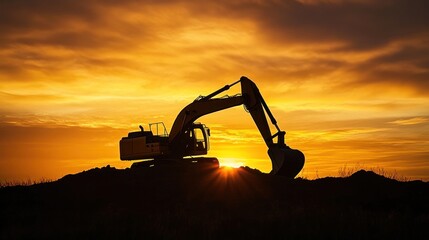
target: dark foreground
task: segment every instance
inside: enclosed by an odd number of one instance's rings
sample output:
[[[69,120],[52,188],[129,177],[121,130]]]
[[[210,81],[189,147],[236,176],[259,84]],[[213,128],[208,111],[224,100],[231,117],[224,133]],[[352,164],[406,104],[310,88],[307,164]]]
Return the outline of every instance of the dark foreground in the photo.
[[[22,187],[8,187],[0,189],[0,239],[44,238],[57,239],[160,239],[187,239],[360,239],[429,239],[429,184],[420,181],[400,182],[382,177],[371,172],[360,171],[347,178],[327,178],[309,181],[301,179],[289,180],[282,177],[270,176],[248,168],[208,170],[192,168],[182,169],[168,167],[133,170],[119,170],[108,167],[94,169],[74,175],[69,175],[55,182]]]

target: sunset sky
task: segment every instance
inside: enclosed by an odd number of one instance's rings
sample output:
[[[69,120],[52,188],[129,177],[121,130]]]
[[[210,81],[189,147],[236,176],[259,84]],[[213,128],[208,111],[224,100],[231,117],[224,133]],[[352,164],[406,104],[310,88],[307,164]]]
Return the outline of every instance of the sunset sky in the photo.
[[[429,2],[425,0],[271,0],[172,1],[164,0],[87,1],[71,0],[2,0],[0,6],[0,181],[56,179],[65,175],[109,164],[118,168],[130,167],[131,162],[120,162],[118,141],[130,131],[137,131],[140,124],[163,121],[169,131],[176,116],[181,109],[200,95],[206,95],[246,75],[256,83],[283,130],[287,130],[286,143],[293,148],[300,149],[306,156],[306,164],[300,176],[311,178],[337,175],[342,167],[379,167],[407,178],[429,180]],[[271,166],[266,147],[249,114],[240,106],[198,119],[211,128],[211,149],[208,156],[216,156],[222,165],[245,165],[269,173]],[[227,94],[239,93],[240,87],[234,87]]]

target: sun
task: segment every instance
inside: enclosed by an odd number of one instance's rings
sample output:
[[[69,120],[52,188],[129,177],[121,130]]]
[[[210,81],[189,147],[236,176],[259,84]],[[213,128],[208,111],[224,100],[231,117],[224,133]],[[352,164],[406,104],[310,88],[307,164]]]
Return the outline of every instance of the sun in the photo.
[[[219,160],[221,168],[222,167],[229,168],[239,168],[240,166],[244,166],[244,162],[239,159],[235,158],[223,158]]]

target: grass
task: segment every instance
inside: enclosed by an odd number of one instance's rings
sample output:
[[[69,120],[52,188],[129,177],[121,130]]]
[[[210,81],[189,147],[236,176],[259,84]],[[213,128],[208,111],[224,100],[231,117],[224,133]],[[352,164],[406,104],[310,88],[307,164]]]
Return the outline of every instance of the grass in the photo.
[[[368,167],[362,164],[356,164],[352,166],[345,164],[343,167],[339,168],[337,175],[332,177],[336,177],[345,178],[349,177],[360,170],[371,171],[379,175],[383,176],[387,178],[396,180],[402,182],[407,182],[413,180],[409,178],[402,175],[398,173],[396,169],[394,170],[387,170],[384,168],[378,166],[374,167]],[[298,173],[297,178],[307,180],[314,180],[322,178],[324,178],[318,175],[320,174],[319,173],[317,169],[311,178],[307,172],[306,173],[306,168],[303,168],[299,174]]]
[[[54,181],[50,179],[45,179],[43,178],[39,180],[32,180],[30,179],[18,181],[16,180],[10,181],[4,180],[6,181],[0,181],[0,188],[8,187],[21,186],[29,186],[39,184],[48,183]]]
[[[351,175],[360,170],[371,171],[379,175],[383,176],[387,178],[392,179],[399,181],[404,182],[410,181],[410,179],[404,176],[399,174],[396,170],[390,171],[378,166],[376,167],[365,167],[364,165],[358,164],[355,165],[351,167],[346,164],[338,170],[338,176],[344,178],[351,176]]]

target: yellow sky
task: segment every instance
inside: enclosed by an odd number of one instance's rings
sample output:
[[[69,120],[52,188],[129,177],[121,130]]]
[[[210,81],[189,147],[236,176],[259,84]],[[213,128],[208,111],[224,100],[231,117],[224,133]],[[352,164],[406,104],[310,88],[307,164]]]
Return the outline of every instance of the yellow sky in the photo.
[[[392,0],[383,2],[363,0],[249,1],[137,1],[29,1],[1,1],[0,9],[0,180],[55,179],[67,174],[107,164],[125,168],[131,163],[119,161],[118,140],[130,131],[138,130],[138,124],[164,121],[168,129],[181,109],[200,95],[205,95],[246,75],[256,82],[282,128],[287,131],[287,144],[304,152],[307,159],[302,176],[309,177],[335,176],[343,166],[381,167],[409,178],[429,180],[429,39],[427,1]],[[240,106],[199,119],[212,129],[210,156],[217,156],[222,164],[247,165],[268,172],[271,167],[266,148],[250,116]],[[233,88],[228,94],[239,93],[239,88]]]

